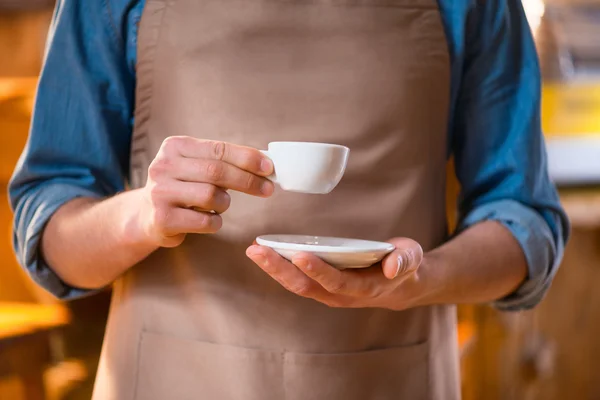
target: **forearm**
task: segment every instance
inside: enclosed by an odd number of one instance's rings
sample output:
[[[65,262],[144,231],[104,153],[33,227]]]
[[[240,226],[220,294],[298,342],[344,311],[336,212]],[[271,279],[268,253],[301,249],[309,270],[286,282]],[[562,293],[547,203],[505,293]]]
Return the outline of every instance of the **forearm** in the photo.
[[[98,200],[87,198],[79,198],[66,203],[53,215],[45,229],[42,238],[42,254],[45,260],[59,277],[72,286],[84,289],[94,289],[108,285],[127,270],[156,250],[157,246],[146,240],[135,220],[141,201],[140,190],[132,190],[104,200]]]
[[[63,281],[77,288],[100,288],[110,283],[159,247],[176,247],[182,243],[187,234],[213,234],[222,227],[222,214],[229,208],[231,201],[228,189],[260,197],[269,197],[274,189],[272,182],[265,178],[273,173],[273,163],[257,149],[227,143],[202,140],[189,137],[171,137],[164,141],[157,155],[148,168],[148,180],[144,188],[123,193],[105,200],[77,199],[62,206],[51,218],[42,236],[42,254],[46,262]]]
[[[519,244],[507,228],[495,221],[485,221],[469,228],[445,244],[426,254],[418,273],[419,292],[423,293],[422,304],[463,303],[478,303],[494,301],[511,293],[518,288],[527,276],[527,263],[523,252]]]

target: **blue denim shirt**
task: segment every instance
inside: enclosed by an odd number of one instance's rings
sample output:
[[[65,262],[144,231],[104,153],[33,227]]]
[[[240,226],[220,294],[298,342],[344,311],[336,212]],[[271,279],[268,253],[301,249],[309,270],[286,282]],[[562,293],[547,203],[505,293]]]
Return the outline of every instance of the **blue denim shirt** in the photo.
[[[529,269],[528,278],[514,293],[494,303],[500,309],[513,310],[530,308],[540,301],[555,275],[569,231],[567,218],[560,206],[556,191],[547,174],[545,147],[540,127],[540,74],[534,43],[520,2],[516,0],[438,0],[451,58],[451,116],[448,127],[449,145],[448,154],[454,155],[457,175],[461,183],[459,230],[484,220],[498,220],[511,231],[525,253]],[[84,196],[100,198],[124,190],[127,179],[134,99],[137,31],[144,4],[143,0],[111,0],[93,1],[59,0],[50,33],[44,67],[41,74],[29,140],[9,186],[11,203],[15,213],[14,246],[20,262],[36,282],[58,297],[67,299],[85,295],[86,291],[71,287],[60,280],[40,255],[40,238],[45,224],[58,207],[74,198]]]

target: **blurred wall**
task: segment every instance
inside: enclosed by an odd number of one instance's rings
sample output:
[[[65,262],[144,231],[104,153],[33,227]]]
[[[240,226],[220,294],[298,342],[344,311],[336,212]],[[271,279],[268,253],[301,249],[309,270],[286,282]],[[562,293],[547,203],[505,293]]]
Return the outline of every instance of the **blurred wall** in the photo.
[[[18,11],[0,12],[0,300],[23,301],[50,301],[50,297],[31,283],[17,265],[12,251],[11,240],[12,217],[8,204],[6,193],[6,186],[27,137],[36,79],[42,63],[45,39],[52,14],[52,8],[23,12]]]

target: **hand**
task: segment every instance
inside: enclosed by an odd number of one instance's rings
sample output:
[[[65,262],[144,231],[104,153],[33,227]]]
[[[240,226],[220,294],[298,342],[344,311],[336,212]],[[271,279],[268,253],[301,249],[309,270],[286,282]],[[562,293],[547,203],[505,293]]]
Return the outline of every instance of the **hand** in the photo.
[[[419,267],[423,259],[423,251],[420,245],[411,239],[397,238],[390,241],[397,248],[378,264],[366,269],[349,269],[341,271],[327,264],[313,255],[304,253],[296,255],[290,263],[270,248],[256,245],[249,247],[246,255],[287,290],[304,297],[311,298],[332,307],[358,308],[373,307],[401,310],[417,306],[417,301],[421,294],[418,289]]]
[[[221,214],[229,208],[231,199],[226,190],[230,189],[261,197],[269,197],[274,191],[273,185],[266,177],[273,172],[273,163],[258,150],[222,142],[203,140],[190,137],[169,137],[163,143],[156,157],[149,167],[147,184],[141,191],[142,202],[136,219],[142,233],[152,244],[162,247],[175,247],[183,241],[187,233],[214,233],[222,227]]]

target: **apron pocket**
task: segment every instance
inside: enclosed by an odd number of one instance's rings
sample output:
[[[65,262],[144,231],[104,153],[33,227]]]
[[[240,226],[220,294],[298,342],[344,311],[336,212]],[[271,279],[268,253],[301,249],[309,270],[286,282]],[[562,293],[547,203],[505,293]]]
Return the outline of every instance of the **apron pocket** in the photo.
[[[374,7],[392,7],[412,9],[438,9],[438,3],[434,0],[273,0],[275,1],[299,4],[322,4],[336,6]]]
[[[353,353],[333,354],[301,354],[287,353],[284,360],[285,400],[382,400],[399,399],[422,400],[429,399],[428,391],[428,342],[416,345]]]
[[[214,344],[178,338],[154,333],[144,332],[141,338],[135,400],[196,400],[200,399],[213,400],[277,400],[285,398],[283,393],[282,358],[281,353]]]
[[[399,399],[428,400],[428,344],[424,343],[410,346],[352,353],[326,354],[285,353],[201,342],[156,333],[144,332],[141,338],[135,400],[367,400],[382,400]]]

